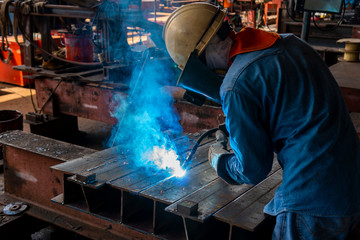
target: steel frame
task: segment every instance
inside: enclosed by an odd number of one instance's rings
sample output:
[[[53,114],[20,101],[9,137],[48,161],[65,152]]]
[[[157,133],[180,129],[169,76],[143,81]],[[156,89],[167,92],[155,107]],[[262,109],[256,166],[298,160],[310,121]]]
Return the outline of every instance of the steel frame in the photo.
[[[271,235],[273,220],[262,213],[263,206],[273,197],[276,188],[281,182],[281,173],[276,163],[268,178],[255,187],[248,185],[233,186],[224,184],[207,162],[207,152],[210,141],[200,146],[194,160],[189,166],[187,177],[182,179],[170,178],[163,172],[149,172],[132,164],[128,155],[119,154],[118,147],[96,152],[92,150],[20,131],[12,131],[0,135],[0,143],[4,145],[5,185],[6,199],[19,199],[31,205],[27,214],[93,239],[201,239],[215,237],[219,239],[252,239],[257,236],[264,240]],[[172,209],[186,199],[191,199],[199,204],[199,212],[196,217],[178,213]]]

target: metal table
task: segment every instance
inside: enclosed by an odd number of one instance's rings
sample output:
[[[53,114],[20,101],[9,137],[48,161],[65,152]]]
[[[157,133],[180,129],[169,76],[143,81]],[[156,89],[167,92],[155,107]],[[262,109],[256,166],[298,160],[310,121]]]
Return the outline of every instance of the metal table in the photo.
[[[5,180],[6,184],[5,195],[20,199],[30,205],[26,214],[52,223],[91,238],[102,239],[129,239],[133,238],[146,239],[270,239],[274,223],[273,219],[263,213],[263,207],[273,198],[275,189],[282,183],[282,173],[278,164],[274,161],[273,169],[264,181],[254,186],[245,184],[237,185],[228,185],[220,179],[207,161],[208,149],[213,140],[209,140],[200,146],[188,168],[186,176],[182,178],[169,177],[165,172],[152,172],[133,164],[129,155],[120,153],[118,147],[95,152],[66,143],[20,131],[13,131],[0,136],[0,142],[4,147]],[[191,201],[199,206],[195,215],[177,211],[184,201]]]

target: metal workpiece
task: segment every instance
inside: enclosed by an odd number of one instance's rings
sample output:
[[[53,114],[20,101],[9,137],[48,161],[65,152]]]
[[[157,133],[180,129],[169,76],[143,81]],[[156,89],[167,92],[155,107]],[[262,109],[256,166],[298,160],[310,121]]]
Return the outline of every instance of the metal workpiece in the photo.
[[[263,208],[271,199],[274,195],[275,190],[281,182],[281,172],[279,165],[275,159],[272,169],[267,179],[255,186],[247,184],[235,185],[230,185],[219,178],[213,181],[194,192],[165,208],[165,210],[182,217],[184,226],[188,239],[196,239],[200,231],[207,232],[207,229],[218,228],[215,226],[221,226],[215,234],[222,236],[229,236],[228,240],[241,238],[246,239],[255,239],[254,236],[258,236],[263,230],[261,226],[264,222],[268,221],[268,217],[263,212]],[[197,205],[196,215],[190,208]],[[190,206],[182,206],[184,202],[190,202]],[[251,208],[250,212],[243,213],[247,208]],[[269,235],[270,228],[263,232]],[[241,217],[236,218],[233,216],[237,214]],[[233,207],[236,202],[240,205]],[[254,231],[260,227],[261,231]],[[266,224],[267,227],[272,224]],[[198,226],[194,229],[194,225]]]
[[[207,184],[218,178],[218,177],[215,171],[207,162],[205,162],[193,168],[188,170],[186,174],[183,178],[177,178],[173,177],[152,187],[140,192],[141,196],[153,199],[164,203],[171,204],[176,201],[197,190]]]
[[[29,152],[42,155],[53,158],[56,158],[63,161],[66,161],[78,158],[81,156],[87,155],[96,151],[94,150],[83,147],[60,141],[55,140],[45,137],[18,130],[13,130],[15,131],[10,131],[0,134],[0,144],[20,149]]]
[[[260,183],[254,186],[253,188],[237,198],[219,211],[214,214],[215,218],[221,221],[227,222],[231,225],[247,230],[253,233],[257,228],[267,216],[263,213],[263,209],[268,202],[274,197],[275,191],[282,181],[282,170],[278,170],[273,174]]]
[[[76,182],[77,181],[78,181],[84,184],[88,184],[95,183],[97,181],[96,178],[96,173],[82,172],[83,173],[79,173],[75,175]]]
[[[187,215],[189,216],[193,216],[198,214],[198,203],[190,200],[182,200],[181,202],[177,203],[177,211],[181,214]]]
[[[164,211],[165,207],[219,177],[207,162],[207,150],[212,141],[202,145],[190,164],[185,177],[181,178],[177,178],[164,171],[152,171],[144,167],[138,167],[130,162],[131,157],[119,157],[119,150],[117,147],[98,152],[66,163],[53,166],[52,169],[64,173],[64,192],[61,196],[53,198],[52,201],[80,211],[90,213],[105,219],[113,221],[151,233],[155,233],[159,235],[165,234],[168,238],[173,239],[168,235],[169,228],[173,232],[185,236],[181,218]],[[87,176],[96,176],[96,181],[86,184]],[[80,177],[81,174],[85,175]]]
[[[187,169],[186,175],[181,178],[174,177],[165,171],[151,171],[144,167],[140,167],[132,163],[131,156],[117,147],[95,152],[91,150],[83,156],[84,149],[39,136],[40,140],[36,140],[55,148],[64,147],[70,149],[77,158],[65,160],[56,159],[56,154],[48,155],[41,151],[36,152],[21,141],[16,134],[12,137],[8,137],[4,144],[5,152],[5,191],[7,195],[20,199],[30,206],[24,213],[50,222],[57,219],[54,224],[69,229],[68,221],[80,227],[71,230],[88,237],[106,236],[110,239],[134,238],[149,239],[215,239],[252,239],[260,233],[266,232],[262,226],[272,226],[267,224],[268,218],[263,213],[263,207],[273,196],[275,189],[281,182],[279,166],[275,163],[269,177],[259,184],[254,186],[244,184],[235,186],[227,184],[219,178],[207,160],[207,152],[214,139],[209,139],[200,145]],[[24,139],[27,134],[37,139],[35,134],[23,133]],[[50,148],[45,152],[54,152]],[[180,143],[186,138],[179,138]],[[186,136],[195,140],[194,136]]]
[[[231,222],[230,218],[223,217],[211,218],[218,212],[240,198],[244,201],[254,186],[244,184],[235,186],[229,185],[219,178],[207,161],[207,153],[212,141],[202,145],[196,153],[194,159],[189,166],[186,175],[182,178],[177,178],[164,171],[150,171],[143,167],[138,167],[127,162],[127,158],[121,159],[116,155],[117,151],[110,149],[74,160],[74,166],[69,162],[52,167],[58,170],[62,169],[67,177],[64,183],[64,195],[62,201],[64,205],[86,212],[147,232],[172,239],[176,236],[169,233],[169,229],[181,238],[196,239],[214,234],[220,237],[238,235],[240,230],[236,229],[232,232],[232,228],[239,228],[251,232],[267,219],[262,212],[263,207],[256,207],[251,211],[263,214],[255,220],[253,219],[241,224]],[[82,181],[76,181],[77,175],[70,175],[76,173],[96,174],[98,178],[95,182],[86,184]],[[253,198],[249,205],[253,204],[264,195],[271,198],[274,193],[261,186],[254,189],[260,189],[260,198]],[[276,162],[268,178],[273,179],[280,167]],[[266,181],[260,184],[267,184],[274,189],[281,181],[281,176],[276,183]],[[215,233],[211,230],[220,225],[222,230]],[[252,224],[256,225],[252,229],[247,226]],[[118,158],[114,161],[109,160]]]
[[[49,200],[63,192],[63,175],[50,169],[51,166],[68,161],[75,158],[95,152],[94,150],[78,146],[33,134],[17,130],[6,132],[0,135],[0,142],[4,148],[4,181],[6,194],[19,197],[22,199],[30,200],[49,207],[51,204]]]

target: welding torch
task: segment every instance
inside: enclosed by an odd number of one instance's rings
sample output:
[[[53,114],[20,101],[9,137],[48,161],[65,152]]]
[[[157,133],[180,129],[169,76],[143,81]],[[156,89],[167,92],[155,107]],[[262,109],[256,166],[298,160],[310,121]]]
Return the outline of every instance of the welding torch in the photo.
[[[223,131],[228,137],[228,133],[225,124],[222,124],[217,127],[209,130],[202,134],[196,141],[191,151],[189,156],[188,157],[183,163],[182,165],[186,167],[186,163],[190,162],[195,154],[199,146],[204,139],[210,136],[217,131],[219,130]]]

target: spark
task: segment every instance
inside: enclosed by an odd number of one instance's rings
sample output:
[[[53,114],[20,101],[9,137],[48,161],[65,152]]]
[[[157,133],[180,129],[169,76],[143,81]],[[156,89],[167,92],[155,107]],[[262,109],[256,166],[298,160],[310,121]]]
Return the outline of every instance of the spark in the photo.
[[[178,177],[182,177],[185,175],[186,171],[181,166],[181,164],[176,153],[173,149],[167,150],[164,146],[160,147],[158,146],[154,146],[152,152],[148,154],[148,159],[153,163],[160,169],[162,169],[170,172],[173,176]]]

